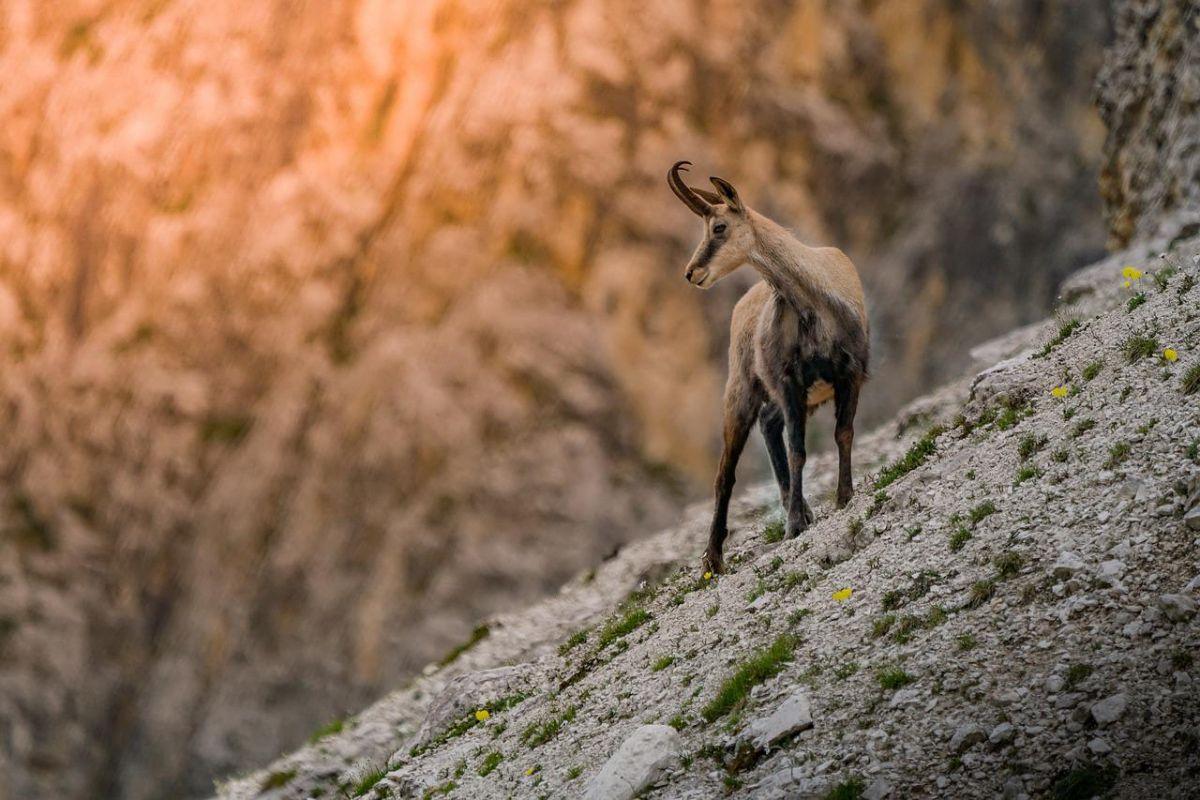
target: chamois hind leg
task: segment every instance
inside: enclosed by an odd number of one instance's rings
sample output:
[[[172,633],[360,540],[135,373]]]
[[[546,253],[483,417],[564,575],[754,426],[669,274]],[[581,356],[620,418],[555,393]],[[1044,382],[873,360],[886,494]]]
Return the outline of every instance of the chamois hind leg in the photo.
[[[854,424],[861,382],[856,376],[846,376],[835,381],[835,438],[839,455],[839,470],[836,505],[839,509],[847,505],[853,494],[851,456],[854,433]]]
[[[761,400],[743,386],[732,386],[727,390],[725,401],[724,446],[715,483],[715,505],[708,544],[704,559],[704,569],[718,574],[724,571],[723,544],[727,534],[727,516],[729,503],[735,481],[736,466],[757,416]]]
[[[785,426],[782,411],[775,403],[768,402],[763,406],[759,416],[759,427],[767,449],[771,464],[779,489],[782,504],[787,507],[789,499],[789,487],[790,481],[787,451],[783,436]]]
[[[807,402],[807,387],[798,376],[790,375],[783,380],[783,410],[786,426],[790,476],[789,485],[788,518],[786,532],[789,537],[796,537],[807,528],[813,517],[803,495],[803,470],[806,460],[805,434],[808,413]]]

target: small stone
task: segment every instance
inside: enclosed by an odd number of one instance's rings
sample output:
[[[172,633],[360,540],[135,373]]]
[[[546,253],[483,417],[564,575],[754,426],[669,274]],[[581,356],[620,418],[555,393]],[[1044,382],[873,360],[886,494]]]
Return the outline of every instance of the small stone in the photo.
[[[979,724],[972,722],[967,722],[962,724],[957,728],[950,741],[951,750],[960,754],[987,739],[987,733]]]
[[[1011,742],[1016,737],[1016,728],[1011,723],[1003,722],[994,727],[988,737],[989,742],[994,746],[1000,746]]]
[[[1065,684],[1065,679],[1061,676],[1056,674],[1052,674],[1045,680],[1045,687],[1047,691],[1052,694],[1056,694],[1064,688]]]
[[[678,732],[666,725],[646,725],[638,728],[624,741],[589,784],[583,796],[587,800],[630,800],[653,783],[663,771],[677,764],[680,758],[681,740]]]
[[[890,795],[892,788],[890,784],[882,777],[877,777],[867,788],[862,796],[864,800],[881,800]]]
[[[1200,506],[1197,506],[1186,513],[1183,518],[1186,525],[1190,530],[1196,531],[1200,531]]]
[[[1014,775],[1009,777],[1004,783],[1002,794],[1004,800],[1017,800],[1023,793],[1023,783],[1020,778]]]
[[[1196,603],[1190,596],[1183,594],[1167,594],[1159,597],[1158,604],[1167,618],[1174,622],[1181,622],[1189,619],[1196,614]]]
[[[1064,551],[1060,555],[1052,567],[1052,572],[1054,576],[1063,579],[1067,579],[1085,568],[1085,563],[1079,556],[1072,552],[1068,551]]]
[[[1102,578],[1119,578],[1124,574],[1127,568],[1124,562],[1118,559],[1111,559],[1099,563],[1099,573]]]
[[[788,736],[812,727],[813,723],[809,699],[805,692],[798,692],[787,699],[770,715],[752,720],[746,730],[746,735],[756,748],[763,749]]]
[[[896,708],[914,706],[920,704],[920,693],[918,689],[912,688],[905,688],[896,691],[889,702],[889,708]]]
[[[1091,715],[1098,725],[1104,726],[1116,721],[1125,713],[1128,703],[1128,697],[1123,693],[1118,693],[1095,703],[1091,708]]]
[[[1093,738],[1087,745],[1089,750],[1094,754],[1100,756],[1111,752],[1112,748],[1107,742],[1099,738]]]

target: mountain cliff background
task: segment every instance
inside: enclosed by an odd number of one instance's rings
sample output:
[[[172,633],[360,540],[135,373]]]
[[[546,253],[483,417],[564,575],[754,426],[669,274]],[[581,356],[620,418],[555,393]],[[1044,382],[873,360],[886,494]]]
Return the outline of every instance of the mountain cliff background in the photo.
[[[1193,194],[1139,186],[1130,138],[1151,134],[1164,117],[1127,98],[1143,92],[1177,119],[1170,133],[1194,125],[1194,86],[1162,99],[1159,86],[1189,51],[1164,44],[1174,63],[1119,49],[1106,72],[1108,136],[1091,100],[1112,20],[1105,3],[959,0],[572,2],[133,2],[9,0],[0,13],[0,560],[0,797],[181,797],[207,792],[213,777],[260,763],[303,740],[319,722],[363,705],[463,639],[481,616],[527,603],[706,492],[715,458],[729,310],[753,276],[697,293],[680,276],[699,227],[664,187],[665,167],[681,157],[734,182],[746,200],[812,243],[841,245],[860,266],[870,301],[876,356],[861,419],[873,422],[967,363],[969,345],[1046,313],[1060,278],[1102,252],[1101,162],[1113,239],[1124,241]],[[1168,44],[1194,37],[1179,3],[1124,4],[1119,29],[1152,28]]]

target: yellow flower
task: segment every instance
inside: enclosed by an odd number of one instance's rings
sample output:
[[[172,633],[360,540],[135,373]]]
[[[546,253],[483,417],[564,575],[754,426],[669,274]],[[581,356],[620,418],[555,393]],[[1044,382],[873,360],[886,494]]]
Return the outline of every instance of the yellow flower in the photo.
[[[1052,389],[1050,393],[1053,397],[1058,398],[1063,398],[1067,396],[1069,392],[1068,388],[1064,386],[1057,386]]]
[[[703,579],[705,580],[709,580],[713,577],[713,573],[710,571],[706,571],[703,575]]]
[[[477,721],[482,722],[487,721],[490,717],[490,712],[485,709],[480,709],[475,712],[475,717]]]
[[[1124,280],[1122,286],[1127,289],[1132,287],[1132,282],[1129,280]]]
[[[539,767],[535,765],[530,767],[523,773],[527,776],[531,776],[535,774],[539,769]]]
[[[847,587],[833,593],[832,598],[837,601],[841,602],[851,598],[853,591],[851,587]]]
[[[1123,268],[1121,275],[1129,281],[1139,280],[1143,276],[1143,272],[1132,266],[1127,266]]]
[[[1176,361],[1178,357],[1178,353],[1175,349],[1168,347],[1163,350],[1163,358],[1167,361],[1172,363]]]

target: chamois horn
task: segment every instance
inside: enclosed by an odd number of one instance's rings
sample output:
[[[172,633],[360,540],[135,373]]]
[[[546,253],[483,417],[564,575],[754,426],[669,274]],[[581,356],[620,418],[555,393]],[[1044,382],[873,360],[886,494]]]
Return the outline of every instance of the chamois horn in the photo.
[[[693,189],[685,183],[679,173],[681,169],[691,165],[690,161],[680,161],[675,163],[668,173],[668,183],[679,199],[695,213],[700,216],[708,216],[711,212],[711,205]]]

